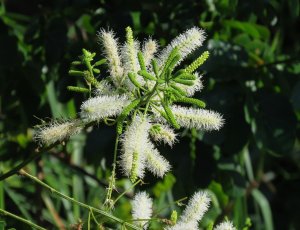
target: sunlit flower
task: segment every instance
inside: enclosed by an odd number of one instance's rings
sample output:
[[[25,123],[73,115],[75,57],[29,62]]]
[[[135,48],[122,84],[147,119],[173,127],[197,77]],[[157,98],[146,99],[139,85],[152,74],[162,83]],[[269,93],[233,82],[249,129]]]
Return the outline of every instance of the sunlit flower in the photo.
[[[126,96],[110,96],[105,95],[101,96],[95,97],[89,99],[82,104],[81,107],[81,112],[80,114],[82,119],[89,121],[98,121],[104,118],[109,117],[115,116],[121,113],[122,109],[127,105],[130,103],[130,102]]]
[[[228,221],[225,221],[221,223],[214,228],[214,230],[235,230],[237,229],[233,226],[232,222]]]
[[[102,30],[99,32],[99,36],[102,46],[103,44],[103,51],[106,58],[108,62],[109,71],[110,73],[110,77],[115,85],[119,87],[122,80],[123,76],[123,68],[121,64],[121,59],[119,53],[118,43],[117,38],[116,40],[112,31],[108,31]]]
[[[79,133],[82,129],[84,125],[82,121],[78,120],[73,120],[69,121],[54,121],[49,123],[45,125],[41,125],[37,130],[34,135],[34,139],[40,143],[42,145],[49,145],[59,141],[62,141],[66,139],[75,134]]]
[[[218,130],[223,126],[224,122],[223,118],[222,117],[219,113],[212,111],[204,109],[198,109],[190,107],[183,107],[175,105],[174,104],[171,108],[171,109],[179,125],[186,128],[195,128],[201,130]]]
[[[199,222],[207,211],[209,207],[210,199],[208,193],[204,191],[200,191],[202,192],[196,192],[189,201],[187,206],[183,212],[180,218],[179,223],[184,223]]]
[[[145,152],[146,158],[146,168],[154,175],[161,178],[169,171],[171,167],[168,161],[161,155],[160,154],[153,144],[149,143]]]
[[[127,128],[121,140],[122,146],[122,154],[119,163],[121,167],[124,174],[129,177],[134,181],[138,178],[143,178],[144,174],[146,157],[145,152],[148,145],[148,132],[150,128],[150,124],[147,119],[136,116],[131,123]]]
[[[161,124],[155,124],[157,125],[153,125],[150,130],[150,134],[154,141],[161,142],[165,142],[163,143],[170,145],[168,146],[173,146],[173,145],[176,140],[176,135],[173,129],[172,130],[169,126]]]
[[[148,223],[147,219],[150,219],[152,215],[152,208],[153,202],[152,200],[146,192],[140,192],[135,195],[133,200],[132,203],[132,216],[135,221],[136,224],[144,229],[147,229]],[[138,221],[139,219],[144,220],[142,221]]]
[[[157,42],[155,40],[149,39],[144,42],[142,51],[145,63],[146,68],[147,67],[151,64],[151,60],[154,58],[154,54],[157,52],[158,46]]]
[[[194,27],[176,37],[166,48],[162,50],[158,58],[159,58],[160,64],[161,66],[166,61],[172,50],[176,47],[178,48],[181,59],[182,60],[188,55],[198,48],[199,47],[200,47],[205,39],[205,32],[199,28],[195,27]]]

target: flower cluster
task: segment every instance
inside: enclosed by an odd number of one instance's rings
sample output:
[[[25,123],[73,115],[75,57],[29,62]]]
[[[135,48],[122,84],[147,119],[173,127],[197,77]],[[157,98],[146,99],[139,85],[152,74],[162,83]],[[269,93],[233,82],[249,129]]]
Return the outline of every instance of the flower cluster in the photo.
[[[185,209],[180,217],[179,221],[172,226],[166,227],[165,230],[195,230],[199,229],[198,225],[201,220],[206,212],[208,211],[210,202],[210,198],[208,193],[204,191],[200,191],[195,193],[189,201]],[[141,192],[136,194],[132,202],[132,215],[134,220],[139,221],[138,224],[145,229],[147,229],[149,220],[151,219],[152,213],[152,200],[145,192]],[[237,230],[230,221],[226,220],[215,227],[214,230]]]
[[[91,65],[95,55],[85,50],[80,64],[85,64],[89,71],[71,70],[70,73],[79,76],[83,76],[90,86],[95,88],[94,92],[95,96],[88,99],[81,105],[80,118],[74,122],[56,123],[44,126],[37,131],[36,137],[41,144],[48,145],[63,140],[81,130],[84,125],[104,121],[108,118],[114,121],[122,144],[122,151],[118,163],[124,174],[130,178],[133,182],[144,177],[146,169],[156,176],[163,177],[171,168],[169,163],[159,152],[155,146],[154,142],[162,142],[172,146],[176,140],[176,130],[180,128],[195,128],[199,130],[219,130],[225,122],[219,113],[205,109],[205,103],[198,99],[190,97],[203,88],[202,77],[199,73],[195,72],[198,67],[205,62],[209,55],[207,51],[183,69],[178,67],[182,61],[202,44],[205,38],[204,31],[195,27],[188,30],[176,38],[165,48],[159,51],[158,43],[151,38],[142,43],[134,39],[131,27],[126,27],[126,42],[121,45],[112,31],[101,30],[98,35],[108,68],[107,77],[99,81],[93,74],[100,71],[95,68],[101,61]],[[87,90],[79,88],[77,92],[84,92]]]

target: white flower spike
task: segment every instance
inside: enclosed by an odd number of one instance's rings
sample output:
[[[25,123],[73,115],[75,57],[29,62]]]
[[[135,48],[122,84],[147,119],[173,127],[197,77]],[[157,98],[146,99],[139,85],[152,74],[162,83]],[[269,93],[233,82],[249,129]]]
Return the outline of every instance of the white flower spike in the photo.
[[[193,27],[177,37],[164,49],[163,49],[158,58],[160,62],[160,67],[166,61],[172,50],[176,47],[179,49],[179,53],[181,57],[180,60],[183,60],[184,58],[195,50],[202,45],[202,44],[205,39],[205,32],[199,28],[195,27]],[[179,61],[178,65],[181,62]]]
[[[154,175],[161,178],[169,171],[171,167],[168,161],[162,156],[160,154],[153,144],[149,143],[147,149],[145,153],[146,155],[146,166],[149,171]]]
[[[100,42],[102,43],[103,47],[103,52],[108,62],[110,77],[117,88],[118,87],[119,87],[122,81],[123,77],[123,68],[121,64],[121,59],[119,53],[118,42],[114,35],[112,31],[108,31],[102,30],[99,33]]]
[[[73,135],[79,133],[82,129],[84,125],[82,121],[78,120],[71,120],[73,121],[68,121],[62,122],[58,121],[54,121],[46,125],[43,125],[39,127],[34,135],[34,139],[40,143],[42,145],[50,145],[56,142],[62,141],[68,138]]]
[[[171,107],[171,109],[179,125],[186,128],[195,128],[199,130],[208,130],[206,131],[214,130],[218,130],[223,126],[224,122],[224,120],[220,114],[216,112],[204,109],[199,109],[183,107],[175,105]]]
[[[132,203],[132,216],[135,221],[136,224],[144,229],[147,229],[148,226],[147,219],[150,219],[152,215],[152,208],[153,202],[152,200],[146,192],[140,192],[135,195],[133,200]],[[142,221],[138,221],[139,219],[144,220]]]
[[[225,221],[221,223],[214,228],[214,230],[238,230],[233,226],[232,222],[228,221]]]
[[[148,119],[136,116],[132,122],[127,128],[121,140],[122,146],[122,154],[119,163],[121,167],[123,172],[126,176],[130,177],[133,182],[138,178],[144,178],[145,163],[146,157],[145,153],[148,145],[148,132],[150,128],[150,123],[146,120]]]
[[[123,95],[121,96],[110,96],[104,95],[102,96],[94,97],[89,99],[82,104],[81,107],[81,118],[87,121],[99,121],[105,118],[109,117],[113,117],[120,114],[123,108],[130,103],[130,102],[127,97]]]

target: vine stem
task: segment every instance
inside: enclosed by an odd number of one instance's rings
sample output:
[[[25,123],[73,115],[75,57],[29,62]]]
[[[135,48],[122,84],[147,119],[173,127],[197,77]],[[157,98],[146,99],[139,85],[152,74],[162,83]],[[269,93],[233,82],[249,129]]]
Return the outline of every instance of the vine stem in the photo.
[[[119,223],[136,230],[143,230],[137,226],[136,226],[114,216],[100,209],[98,209],[76,200],[75,199],[64,194],[58,191],[40,180],[36,177],[26,172],[25,170],[21,169],[19,172],[19,174],[24,176],[30,179],[47,189],[50,190],[51,193],[55,194],[60,197],[69,201],[86,209],[95,213],[101,214],[102,215]],[[43,230],[45,229],[43,228],[39,228]]]
[[[47,229],[35,224],[28,220],[18,216],[14,214],[9,212],[2,209],[0,209],[0,214],[7,216],[9,216],[22,222],[27,224],[28,225],[29,225],[34,228],[40,230],[45,230]]]
[[[19,172],[20,168],[21,169],[28,164],[33,161],[37,159],[45,152],[46,152],[55,146],[59,144],[60,143],[55,143],[43,149],[36,151],[38,152],[32,155],[24,161],[9,171],[5,173],[0,176],[0,181],[4,180],[13,175]]]
[[[116,137],[114,149],[113,162],[113,167],[109,184],[108,190],[106,196],[105,203],[110,204],[108,205],[112,204],[110,203],[113,189],[115,186],[115,181],[116,169],[118,146],[119,140],[119,136],[120,136],[117,130],[116,131]],[[109,206],[109,208],[112,208],[113,206]]]

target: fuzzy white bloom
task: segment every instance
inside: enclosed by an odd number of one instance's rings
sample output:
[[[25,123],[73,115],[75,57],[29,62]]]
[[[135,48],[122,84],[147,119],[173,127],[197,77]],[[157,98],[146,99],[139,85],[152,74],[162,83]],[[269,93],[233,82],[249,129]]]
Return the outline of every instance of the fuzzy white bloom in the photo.
[[[179,125],[186,128],[195,128],[199,130],[208,130],[206,131],[214,130],[218,130],[223,126],[224,122],[224,120],[220,114],[216,112],[208,110],[202,109],[190,108],[174,105],[170,107]]]
[[[121,140],[122,146],[122,154],[119,163],[121,167],[123,172],[126,176],[130,176],[133,181],[137,178],[143,178],[145,169],[145,163],[146,157],[145,152],[149,142],[148,137],[148,132],[150,128],[150,124],[146,118],[142,118],[137,115],[130,124],[127,128]]]
[[[199,47],[200,47],[205,39],[205,33],[202,29],[195,27],[193,27],[182,34],[178,36],[173,40],[171,42],[165,49],[163,49],[158,58],[159,60],[159,65],[162,66],[165,62],[169,56],[172,50],[176,47],[179,49],[179,53],[181,57],[179,62],[178,63],[191,53]]]
[[[106,80],[101,80],[103,81],[100,81],[93,93],[95,93],[93,94],[97,96],[108,95],[112,95],[117,94],[117,93],[114,87]]]
[[[209,207],[210,199],[208,193],[204,191],[199,191],[201,192],[196,192],[189,201],[187,206],[183,212],[178,223],[195,223],[199,222],[207,211]]]
[[[139,226],[144,228],[142,229],[147,229],[148,225],[147,222],[149,222],[143,219],[150,219],[152,215],[152,208],[153,202],[152,200],[146,192],[140,192],[135,195],[133,200],[132,203],[132,216],[134,220],[142,219],[145,221],[135,221],[135,223]]]
[[[112,96],[104,95],[102,96],[94,97],[89,99],[82,104],[81,107],[81,112],[80,114],[82,119],[89,121],[98,121],[104,118],[108,117],[115,116],[121,113],[122,109],[130,103],[130,102],[126,96]]]
[[[191,222],[187,223],[177,223],[176,225],[172,226],[170,226],[163,229],[167,230],[196,230],[198,229],[197,222]]]
[[[140,70],[140,67],[138,61],[137,55],[139,48],[139,42],[134,40],[133,45],[126,43],[122,46],[121,51],[122,61],[124,64],[124,84],[132,91],[135,87],[128,77],[128,73],[130,73],[131,72],[136,74],[136,80],[142,85],[146,84],[145,83],[144,79],[136,73]]]
[[[58,141],[62,141],[68,138],[72,135],[74,135],[78,133],[82,130],[83,126],[83,125],[82,121],[78,120],[74,120],[70,121],[63,121],[65,122],[58,121],[54,121],[48,124],[40,126],[37,130],[34,135],[34,139],[42,145],[49,145],[54,143]]]
[[[107,31],[101,30],[99,33],[99,37],[104,49],[103,50],[105,56],[108,62],[108,66],[110,74],[110,78],[111,78],[116,87],[119,87],[122,81],[123,75],[123,68],[121,64],[121,59],[119,53],[118,43],[117,38],[116,40],[112,31]]]
[[[176,86],[185,92],[186,92],[187,96],[191,97],[192,96],[196,93],[195,92],[201,91],[203,88],[202,77],[203,76],[196,72],[194,74],[196,77],[195,81],[194,79],[194,84],[191,86],[186,85],[178,83],[175,84]]]
[[[221,223],[214,228],[214,230],[235,230],[237,229],[233,226],[232,222],[228,221],[225,221]]]
[[[149,39],[144,42],[142,52],[144,58],[145,64],[146,68],[147,67],[151,64],[151,60],[153,59],[154,55],[157,51],[158,47],[158,45],[156,41],[151,39]]]
[[[168,145],[172,147],[174,143],[176,140],[176,135],[173,129],[172,130],[169,126],[161,124],[156,125],[152,126],[151,131],[150,129],[150,134],[154,141],[161,142],[161,141]]]
[[[149,143],[146,149],[146,153],[145,151],[146,157],[146,166],[149,171],[154,175],[161,178],[169,171],[171,167],[169,163],[158,151],[154,146],[152,143]]]

